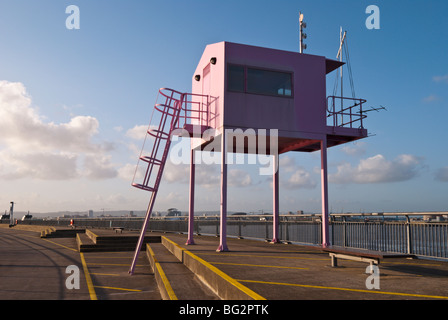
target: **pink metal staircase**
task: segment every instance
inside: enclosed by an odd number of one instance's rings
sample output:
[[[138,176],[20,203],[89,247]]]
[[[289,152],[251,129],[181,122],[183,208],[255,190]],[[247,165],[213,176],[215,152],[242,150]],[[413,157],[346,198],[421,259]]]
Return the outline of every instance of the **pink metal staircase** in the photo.
[[[156,126],[150,124],[148,128],[146,137],[133,179],[132,186],[147,191],[152,192],[145,218],[129,272],[130,274],[134,273],[136,262],[143,243],[144,238],[149,222],[167,159],[171,143],[171,136],[176,129],[186,129],[191,137],[195,127],[199,126],[199,132],[203,132],[204,128],[208,127],[210,117],[209,104],[209,97],[201,95],[186,93],[182,93],[171,89],[163,88],[159,91],[151,122],[156,122],[160,118],[158,125]],[[138,167],[143,163],[143,177],[138,177],[140,172]],[[147,142],[152,142],[147,153],[145,149]],[[141,182],[136,182],[137,178],[141,178]],[[162,103],[156,103],[161,99]]]

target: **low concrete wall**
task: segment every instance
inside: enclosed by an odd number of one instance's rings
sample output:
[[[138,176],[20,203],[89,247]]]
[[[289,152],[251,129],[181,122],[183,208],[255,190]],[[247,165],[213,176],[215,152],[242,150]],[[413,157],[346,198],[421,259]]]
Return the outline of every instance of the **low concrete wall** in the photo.
[[[219,297],[224,300],[266,300],[264,298],[235,280],[226,274],[204,260],[178,245],[166,237],[162,236],[162,244],[186,266],[206,285]]]
[[[162,268],[158,262],[156,258],[154,253],[149,244],[147,244],[146,249],[146,254],[154,273],[157,284],[163,300],[177,300],[177,297],[174,292]]]

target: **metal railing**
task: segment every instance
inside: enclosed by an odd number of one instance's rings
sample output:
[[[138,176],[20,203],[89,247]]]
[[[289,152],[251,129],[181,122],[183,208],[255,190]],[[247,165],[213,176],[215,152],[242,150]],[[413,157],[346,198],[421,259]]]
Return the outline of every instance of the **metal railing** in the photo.
[[[367,100],[361,99],[344,97],[330,96],[327,99],[327,109],[328,113],[327,118],[332,117],[332,127],[341,127],[352,128],[356,122],[359,122],[359,126],[356,128],[363,129],[363,121],[367,116],[363,110],[363,105]],[[344,106],[345,100],[349,106]]]
[[[418,256],[444,259],[448,259],[448,221],[422,221],[424,214],[415,213],[411,214],[390,213],[382,215],[332,215],[330,219],[330,237],[332,245],[389,252],[410,253]],[[279,236],[282,242],[310,245],[321,245],[321,215],[281,215],[279,219]],[[229,215],[227,222],[227,236],[231,237],[269,240],[273,239],[273,227],[272,216],[264,215],[258,216],[254,215],[238,216]],[[122,227],[132,230],[141,230],[144,218],[109,218],[95,219],[91,218],[75,219],[75,224],[80,227],[97,228],[105,228]],[[155,217],[150,220],[148,230],[167,232],[188,233],[188,222],[186,216],[178,217],[163,218]],[[204,217],[195,217],[194,232],[197,235],[219,236],[219,216],[206,216]],[[29,224],[59,226],[66,226],[70,225],[70,219],[40,220],[33,219],[18,222],[24,224]],[[448,216],[448,212],[434,215],[438,217]],[[0,220],[0,223],[9,223],[9,220]]]
[[[210,121],[215,116],[209,107],[217,99],[207,95],[189,93],[184,93],[168,88],[161,88],[157,99],[158,101],[160,96],[164,103],[156,103],[155,108],[160,108],[160,106],[169,106],[171,110],[179,108],[177,127],[179,128],[183,128],[188,124],[204,126],[209,126]],[[173,111],[170,112],[174,115]]]

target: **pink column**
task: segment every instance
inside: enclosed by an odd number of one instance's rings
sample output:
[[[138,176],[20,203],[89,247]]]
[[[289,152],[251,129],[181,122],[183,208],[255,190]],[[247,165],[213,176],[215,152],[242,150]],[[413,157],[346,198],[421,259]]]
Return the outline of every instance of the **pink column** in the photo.
[[[327,173],[328,175],[327,168],[327,140],[326,135],[321,141],[321,177],[322,199],[322,247],[326,248],[330,245],[329,238],[329,229],[328,220],[329,216],[328,209],[328,186]]]
[[[273,166],[273,238],[271,242],[272,243],[278,243],[280,242],[279,235],[279,165],[279,157],[276,153],[273,157],[274,157]]]
[[[225,128],[221,135],[221,193],[220,216],[220,244],[217,250],[215,250],[219,252],[228,251],[226,240],[226,227],[227,221],[226,223],[227,209],[227,158],[227,142]]]
[[[193,232],[194,234],[194,206],[195,184],[195,162],[194,164],[195,153],[194,149],[191,149],[190,168],[190,176],[189,197],[189,208],[188,239],[186,243],[188,245],[194,245]]]

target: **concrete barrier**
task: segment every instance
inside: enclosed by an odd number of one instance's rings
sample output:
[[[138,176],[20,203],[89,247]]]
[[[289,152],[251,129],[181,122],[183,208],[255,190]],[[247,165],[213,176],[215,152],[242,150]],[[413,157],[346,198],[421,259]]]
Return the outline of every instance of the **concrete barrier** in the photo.
[[[229,276],[212,265],[189,251],[183,248],[176,243],[162,235],[162,244],[188,268],[206,285],[219,297],[224,300],[264,300],[266,299],[248,288]]]
[[[146,251],[147,257],[152,268],[154,273],[157,284],[163,300],[178,300],[178,299],[173,290],[170,283],[167,278],[160,264],[157,260],[153,251],[148,243],[146,246]]]

